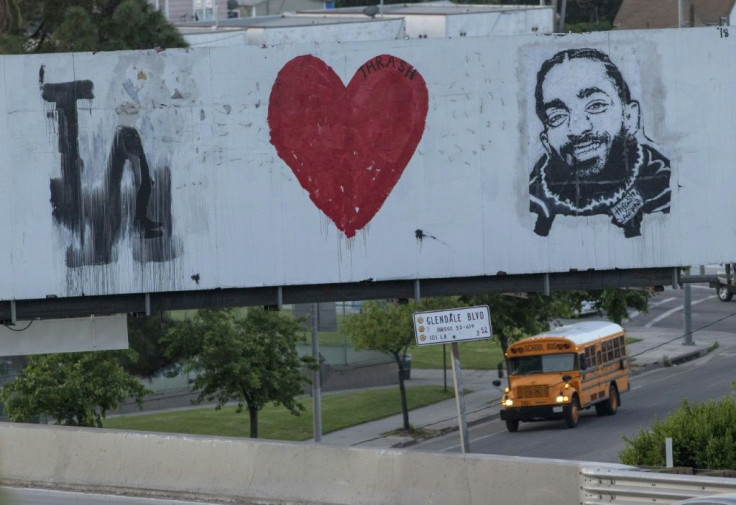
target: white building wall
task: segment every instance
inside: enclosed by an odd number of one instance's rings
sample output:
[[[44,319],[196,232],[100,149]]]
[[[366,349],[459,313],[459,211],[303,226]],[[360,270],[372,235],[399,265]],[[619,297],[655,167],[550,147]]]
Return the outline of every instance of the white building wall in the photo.
[[[447,37],[447,16],[430,14],[424,15],[412,14],[404,17],[405,27],[407,37],[412,38],[443,38]]]
[[[553,9],[534,9],[529,10],[506,12],[476,13],[450,15],[446,17],[446,32],[448,37],[532,34],[547,34],[553,32]]]
[[[386,20],[368,23],[354,23],[323,25],[272,28],[249,30],[248,37],[248,44],[255,45],[268,45],[302,43],[311,43],[315,44],[350,41],[355,42],[361,41],[394,40],[404,38],[404,25],[402,20],[398,19]]]

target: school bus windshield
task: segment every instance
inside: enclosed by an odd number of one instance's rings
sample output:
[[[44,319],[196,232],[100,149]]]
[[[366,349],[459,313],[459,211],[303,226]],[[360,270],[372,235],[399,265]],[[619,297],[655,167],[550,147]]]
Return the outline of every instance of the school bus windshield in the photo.
[[[560,372],[576,370],[576,355],[573,353],[565,353],[563,354],[556,354],[515,357],[509,359],[509,375],[526,375],[538,373]]]

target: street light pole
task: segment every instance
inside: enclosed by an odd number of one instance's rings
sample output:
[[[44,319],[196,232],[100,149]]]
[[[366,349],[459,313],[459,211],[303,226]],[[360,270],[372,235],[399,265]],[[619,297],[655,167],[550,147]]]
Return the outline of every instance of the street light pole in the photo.
[[[319,349],[319,303],[312,303],[312,355],[317,365],[313,371],[312,379],[313,411],[313,438],[315,443],[320,443],[322,439],[321,393],[321,376],[320,369],[321,363]]]

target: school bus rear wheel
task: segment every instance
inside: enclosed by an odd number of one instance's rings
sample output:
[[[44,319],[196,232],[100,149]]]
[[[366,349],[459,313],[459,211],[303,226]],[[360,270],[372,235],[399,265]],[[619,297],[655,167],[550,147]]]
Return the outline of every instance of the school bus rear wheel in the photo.
[[[618,393],[617,388],[613,383],[610,388],[610,392],[609,397],[607,404],[607,415],[615,415],[617,411],[620,404],[619,394]]]

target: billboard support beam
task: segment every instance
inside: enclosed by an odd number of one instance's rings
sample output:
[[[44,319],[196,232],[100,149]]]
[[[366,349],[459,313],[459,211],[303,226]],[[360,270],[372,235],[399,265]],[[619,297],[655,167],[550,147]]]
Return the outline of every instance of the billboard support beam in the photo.
[[[676,285],[687,280],[678,276],[679,266],[666,268],[569,272],[508,275],[502,273],[492,276],[376,281],[371,280],[359,282],[284,286],[280,288],[282,303],[289,304],[413,297],[418,280],[422,298],[457,295],[469,296],[496,293],[540,292],[544,287],[545,277],[549,278],[549,291],[590,290],[625,287],[631,288]],[[107,315],[122,313],[143,313],[147,308],[139,293],[100,296],[54,297],[36,299],[14,300],[18,319],[23,320]],[[274,303],[274,289],[278,287],[240,288],[149,293],[151,313],[165,311],[267,305]],[[0,321],[11,321],[11,305],[0,303]]]

